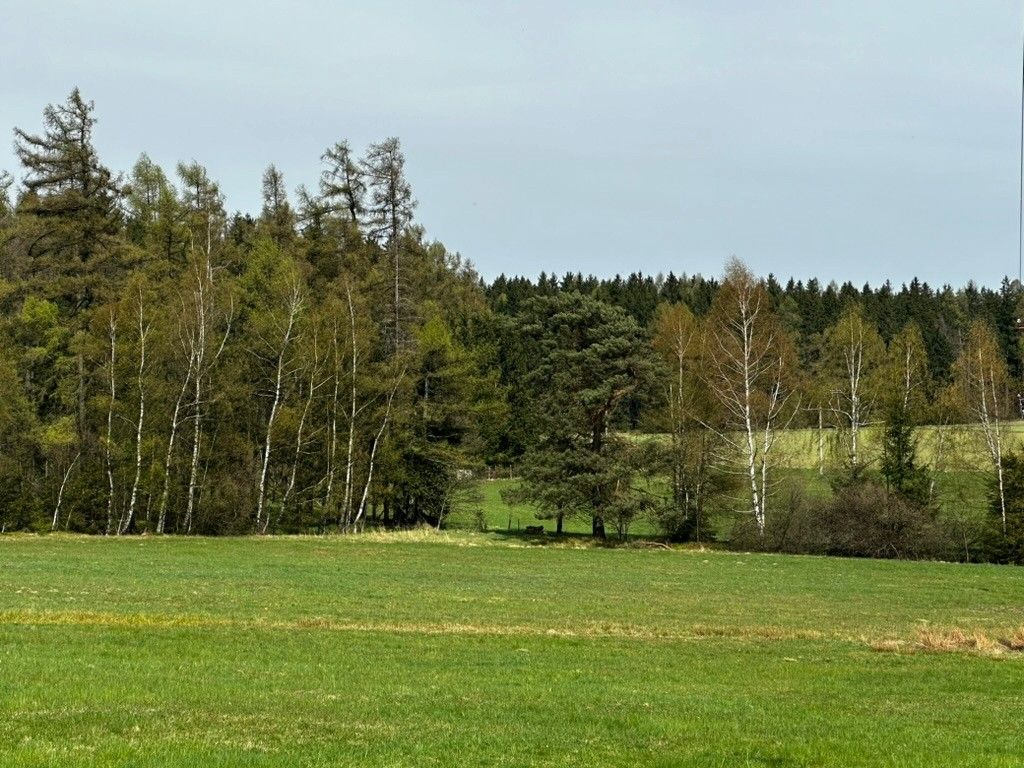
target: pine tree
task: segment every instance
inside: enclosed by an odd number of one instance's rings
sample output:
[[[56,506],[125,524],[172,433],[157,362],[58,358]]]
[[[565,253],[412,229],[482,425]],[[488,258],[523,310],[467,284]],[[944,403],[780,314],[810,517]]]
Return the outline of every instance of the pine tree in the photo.
[[[605,537],[605,517],[609,507],[630,508],[629,498],[635,494],[631,467],[627,459],[630,447],[610,431],[615,415],[628,396],[653,384],[653,358],[640,327],[622,310],[580,293],[564,293],[551,297],[539,297],[528,302],[517,323],[533,366],[525,381],[532,412],[519,415],[532,421],[532,438],[523,461],[520,496],[537,504],[545,515],[556,519],[559,532],[565,516],[589,515],[595,537]]]

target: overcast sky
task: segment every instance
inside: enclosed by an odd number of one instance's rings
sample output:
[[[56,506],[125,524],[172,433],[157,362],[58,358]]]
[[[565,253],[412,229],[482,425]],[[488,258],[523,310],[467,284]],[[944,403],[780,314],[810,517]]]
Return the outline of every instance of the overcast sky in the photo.
[[[604,275],[634,271],[718,274],[729,255],[740,256],[759,273],[876,283],[919,276],[935,283],[994,282],[1017,269],[1018,156],[1021,74],[1021,3],[1007,0],[833,0],[680,0],[676,2],[362,2],[223,0],[130,3],[0,0],[3,31],[0,126],[39,129],[44,104],[62,100],[75,84],[98,108],[97,144],[107,165],[126,170],[142,150],[169,169],[179,160],[198,159],[220,181],[231,210],[259,211],[260,173],[269,162],[279,165],[290,187],[316,183],[322,149],[342,137],[359,147],[390,134],[401,137],[408,170],[427,233],[472,260],[483,274],[578,270]],[[16,170],[9,140],[0,144],[0,167]]]

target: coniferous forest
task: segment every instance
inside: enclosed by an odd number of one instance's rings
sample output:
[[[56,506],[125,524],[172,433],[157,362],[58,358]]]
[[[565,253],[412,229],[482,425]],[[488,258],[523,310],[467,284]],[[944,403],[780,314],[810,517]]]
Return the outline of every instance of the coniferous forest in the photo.
[[[1020,562],[1024,555],[1024,464],[1015,435],[1024,365],[1020,345],[1021,285],[1007,280],[1001,286],[841,285],[757,275],[730,258],[718,277],[691,274],[685,263],[665,265],[664,275],[601,278],[576,274],[480,278],[469,261],[426,234],[396,137],[358,148],[341,138],[320,157],[320,176],[294,188],[272,164],[264,171],[259,215],[235,212],[202,164],[192,161],[161,169],[143,153],[131,169],[109,169],[94,147],[95,107],[75,89],[65,101],[44,108],[41,124],[14,129],[18,167],[0,177],[0,380],[0,525],[5,530],[65,530],[106,535],[351,532],[370,526],[443,526],[452,510],[476,504],[480,480],[498,474],[517,478],[506,494],[509,503],[528,503],[560,533],[566,519],[585,519],[596,537],[624,538],[639,519],[666,540],[724,540],[743,547],[884,557],[936,557]],[[968,520],[954,511],[968,492],[985,514]]]

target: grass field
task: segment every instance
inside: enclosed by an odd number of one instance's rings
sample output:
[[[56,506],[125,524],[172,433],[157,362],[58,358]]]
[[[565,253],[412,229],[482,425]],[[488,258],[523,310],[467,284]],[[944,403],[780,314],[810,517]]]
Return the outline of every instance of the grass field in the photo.
[[[943,453],[943,462],[947,468],[962,472],[989,471],[991,464],[977,425],[956,425],[946,427],[946,448]],[[817,429],[810,428],[780,429],[774,449],[776,466],[792,469],[816,469],[819,464],[819,434]],[[916,431],[918,464],[929,467],[935,462],[939,437],[938,428],[931,426],[921,426]],[[860,450],[863,460],[870,465],[881,456],[883,429],[879,424],[863,427],[860,433]],[[845,443],[839,447],[835,431],[827,428],[823,434],[823,445],[826,464],[832,466],[844,460]],[[1006,452],[1020,450],[1024,442],[1024,421],[1003,423],[1004,448]],[[667,436],[661,434],[626,433],[639,440],[668,440]],[[950,449],[951,444],[957,446],[955,451]]]
[[[1014,766],[1023,764],[1020,713],[1024,700],[1024,654],[1000,650],[928,651],[921,628],[960,628],[1000,639],[1024,626],[1024,569],[1001,567],[574,546],[534,546],[509,535],[411,533],[344,538],[126,539],[0,536],[0,766],[422,766],[426,765],[723,766]]]
[[[522,503],[507,504],[501,493],[517,484],[514,479],[480,480],[474,499],[463,501],[445,520],[445,527],[452,530],[478,531],[480,516],[490,532],[518,533],[530,525],[542,525],[548,533],[555,530],[555,520],[537,520],[534,506]],[[975,524],[988,514],[987,485],[988,477],[981,472],[941,472],[937,482],[944,513]],[[831,493],[827,479],[819,476],[813,468],[780,468],[776,474],[777,479],[800,483],[811,495],[827,495]],[[662,535],[656,521],[642,517],[632,523],[629,532],[630,537],[657,537]],[[727,538],[735,516],[722,510],[712,518],[711,524],[721,538]],[[591,534],[590,518],[578,517],[565,520],[564,531],[569,534]],[[740,496],[718,499],[719,507],[742,509],[745,500]]]

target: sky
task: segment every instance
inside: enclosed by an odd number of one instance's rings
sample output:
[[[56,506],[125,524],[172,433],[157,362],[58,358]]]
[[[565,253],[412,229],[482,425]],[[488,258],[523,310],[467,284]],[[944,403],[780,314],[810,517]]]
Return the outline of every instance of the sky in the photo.
[[[274,162],[290,186],[315,185],[324,148],[345,137],[358,149],[387,136],[399,136],[426,233],[472,261],[484,277],[541,272],[718,274],[733,255],[761,274],[876,284],[919,277],[934,284],[993,283],[1017,271],[1022,6],[1008,0],[807,0],[737,0],[505,2],[183,0],[133,3],[0,0],[0,130],[39,130],[44,105],[62,100],[76,84],[97,106],[96,144],[106,165],[126,171],[143,150],[168,170],[181,160],[199,160],[221,184],[231,210],[259,212],[261,171]],[[18,173],[11,141],[0,143],[0,166]]]

